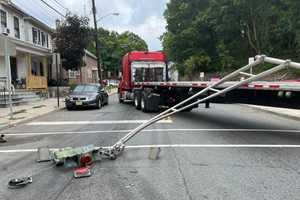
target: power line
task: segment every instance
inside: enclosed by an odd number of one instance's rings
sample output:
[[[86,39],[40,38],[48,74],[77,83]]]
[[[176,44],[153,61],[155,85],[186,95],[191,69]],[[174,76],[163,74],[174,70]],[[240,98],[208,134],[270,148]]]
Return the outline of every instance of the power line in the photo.
[[[61,3],[57,0],[51,0],[55,2],[56,2],[57,6],[58,5],[67,11],[69,12],[71,11],[67,8]]]
[[[49,4],[44,0],[41,0],[41,2],[45,4],[45,5],[51,9],[64,18],[65,18],[65,15],[63,14],[59,11]]]

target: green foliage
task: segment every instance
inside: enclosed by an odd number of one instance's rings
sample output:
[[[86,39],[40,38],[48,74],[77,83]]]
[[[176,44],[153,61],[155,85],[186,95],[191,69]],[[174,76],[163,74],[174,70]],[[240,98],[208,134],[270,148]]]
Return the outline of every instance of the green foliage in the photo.
[[[191,76],[192,76],[194,72],[201,72],[206,71],[209,69],[209,65],[211,61],[210,57],[205,53],[203,52],[204,53],[197,54],[192,56],[186,60],[185,61],[183,66],[185,67],[184,72],[186,75]]]
[[[84,55],[84,49],[86,49],[88,44],[90,40],[90,32],[88,26],[89,22],[88,18],[67,14],[65,21],[63,21],[61,25],[57,28],[57,32],[54,37],[55,37],[56,51],[61,54],[62,60],[63,60],[62,65],[64,69],[68,70],[70,69],[75,70],[79,69],[82,64],[82,58]]]
[[[147,51],[148,47],[145,41],[137,35],[133,33],[127,31],[121,34],[113,31],[111,32],[101,28],[98,29],[98,34],[100,46],[100,54],[103,66],[105,71],[109,71],[114,72],[120,68],[122,59],[125,54],[132,51]],[[93,40],[90,40],[88,50],[92,52],[96,55],[95,44]]]
[[[168,4],[165,13],[165,17],[167,21],[167,31],[162,37],[163,46],[170,59],[176,63],[181,74],[197,72],[204,69],[208,72],[227,72],[239,67],[247,63],[247,58],[260,54],[265,54],[271,56],[284,58],[299,59],[300,43],[300,17],[299,12],[300,4],[299,0],[206,0],[171,0]],[[210,62],[199,62],[199,54],[204,55],[209,58]],[[195,67],[195,63],[202,66]],[[185,67],[188,69],[181,69]]]

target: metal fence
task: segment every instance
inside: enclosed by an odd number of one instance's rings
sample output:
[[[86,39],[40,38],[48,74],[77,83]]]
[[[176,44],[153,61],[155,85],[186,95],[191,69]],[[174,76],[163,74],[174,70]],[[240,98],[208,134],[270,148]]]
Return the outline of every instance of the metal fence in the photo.
[[[8,80],[7,77],[0,77],[0,103],[5,104],[6,104],[8,100],[7,98],[8,94],[7,81]]]

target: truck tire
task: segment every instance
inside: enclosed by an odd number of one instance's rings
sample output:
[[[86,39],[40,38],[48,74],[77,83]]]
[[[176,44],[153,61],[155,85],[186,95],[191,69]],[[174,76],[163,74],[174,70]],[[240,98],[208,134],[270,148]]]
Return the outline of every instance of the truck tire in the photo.
[[[160,96],[156,94],[152,93],[147,93],[144,91],[141,95],[141,110],[144,112],[158,112],[159,110],[159,104]]]
[[[149,112],[149,108],[148,103],[149,105],[148,99],[145,93],[143,91],[143,93],[141,97],[141,110],[144,112]]]
[[[141,110],[141,92],[136,92],[134,93],[134,97],[133,101],[134,105],[137,110]]]

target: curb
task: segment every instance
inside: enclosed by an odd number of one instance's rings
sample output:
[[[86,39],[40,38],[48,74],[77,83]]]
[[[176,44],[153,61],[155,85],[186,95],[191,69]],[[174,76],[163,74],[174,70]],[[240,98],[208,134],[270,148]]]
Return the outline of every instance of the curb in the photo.
[[[65,109],[65,107],[61,108],[56,108],[56,109],[46,113],[40,114],[36,116],[22,120],[18,122],[13,123],[4,125],[2,126],[0,126],[0,131],[2,131],[9,128],[22,124],[23,124],[36,119],[40,117],[44,116],[51,113],[59,111]]]
[[[13,123],[4,125],[2,125],[4,126],[0,125],[0,131],[4,131],[2,130],[9,128],[13,126],[15,126],[26,123],[30,121],[34,120],[38,118],[46,115],[55,112],[65,109],[65,107],[61,108],[56,108],[56,109],[51,111],[47,113],[42,114],[29,118],[22,120],[18,122]],[[111,96],[115,94],[117,94],[117,92],[114,92],[108,95]]]
[[[255,110],[271,114],[286,118],[289,118],[294,120],[298,120],[300,119],[300,115],[299,117],[293,116],[283,113],[279,113],[275,111],[267,110],[263,108],[255,107],[251,105],[245,104],[239,104],[241,105],[252,109]]]

